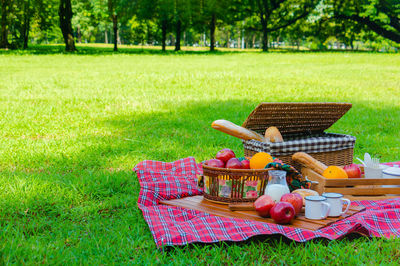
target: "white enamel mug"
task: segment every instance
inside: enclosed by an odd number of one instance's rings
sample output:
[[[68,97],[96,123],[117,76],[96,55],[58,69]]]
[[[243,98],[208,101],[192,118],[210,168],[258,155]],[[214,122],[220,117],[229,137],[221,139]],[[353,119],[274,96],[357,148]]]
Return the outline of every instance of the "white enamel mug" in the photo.
[[[322,196],[306,196],[305,199],[305,217],[308,219],[319,220],[327,218],[328,214],[330,210],[330,205],[327,201],[327,198]]]
[[[339,193],[324,193],[321,195],[327,198],[327,202],[331,205],[330,211],[328,215],[330,217],[337,217],[342,215],[346,213],[351,205],[351,201],[349,199],[343,198],[343,195]],[[346,203],[347,205],[346,209],[343,212],[343,203]]]

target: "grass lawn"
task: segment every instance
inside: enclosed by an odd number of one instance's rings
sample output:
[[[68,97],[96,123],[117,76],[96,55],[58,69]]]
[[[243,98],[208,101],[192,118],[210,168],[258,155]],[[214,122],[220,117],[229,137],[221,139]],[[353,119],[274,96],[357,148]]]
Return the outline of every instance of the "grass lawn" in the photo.
[[[220,148],[229,147],[239,154],[243,152],[241,141],[212,129],[210,125],[213,120],[222,118],[241,124],[256,105],[263,101],[343,101],[353,103],[353,109],[328,131],[357,135],[355,155],[360,157],[365,151],[380,156],[382,161],[400,160],[400,55],[367,53],[299,53],[221,52],[214,54],[203,52],[160,53],[156,51],[127,48],[120,53],[111,53],[109,48],[81,48],[78,54],[68,55],[59,52],[60,48],[38,47],[27,52],[0,51],[0,263],[103,264],[132,263],[136,264],[255,263],[300,264],[344,263],[355,264],[398,263],[400,259],[399,240],[389,240],[349,237],[339,241],[314,241],[303,244],[293,243],[279,237],[260,238],[241,243],[197,244],[184,247],[168,248],[165,252],[157,250],[149,230],[136,204],[139,191],[138,179],[132,169],[138,162],[147,159],[171,161],[192,155],[199,161],[212,157]]]

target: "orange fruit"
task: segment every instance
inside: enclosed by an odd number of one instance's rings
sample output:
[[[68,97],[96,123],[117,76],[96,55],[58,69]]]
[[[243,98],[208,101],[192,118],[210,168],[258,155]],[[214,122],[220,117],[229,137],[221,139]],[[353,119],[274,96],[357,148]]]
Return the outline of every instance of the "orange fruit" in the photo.
[[[344,179],[348,178],[348,176],[345,170],[340,167],[336,166],[330,166],[323,172],[323,176],[326,178],[333,179]]]
[[[263,152],[260,152],[253,155],[250,160],[250,169],[264,169],[266,165],[272,162],[273,162],[273,160],[272,156],[267,153]]]

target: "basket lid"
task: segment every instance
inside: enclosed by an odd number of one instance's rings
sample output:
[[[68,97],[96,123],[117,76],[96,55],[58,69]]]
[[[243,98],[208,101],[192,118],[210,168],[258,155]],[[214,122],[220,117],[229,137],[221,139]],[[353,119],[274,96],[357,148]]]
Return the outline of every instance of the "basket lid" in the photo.
[[[282,135],[288,135],[320,133],[332,126],[339,119],[352,107],[352,103],[321,103],[291,102],[271,103],[265,102],[259,104],[250,114],[242,126],[257,132],[263,134],[268,127],[273,126],[278,128]]]

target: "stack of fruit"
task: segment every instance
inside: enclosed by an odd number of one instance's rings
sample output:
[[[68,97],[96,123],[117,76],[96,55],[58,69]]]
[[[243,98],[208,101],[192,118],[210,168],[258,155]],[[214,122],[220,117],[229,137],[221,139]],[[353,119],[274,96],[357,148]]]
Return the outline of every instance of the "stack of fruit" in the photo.
[[[297,193],[287,193],[282,196],[279,202],[275,202],[270,196],[266,195],[261,196],[254,202],[254,206],[258,214],[262,217],[271,217],[276,223],[281,224],[288,224],[299,214],[302,209],[303,205],[303,199],[301,195]]]
[[[213,167],[223,168],[236,169],[264,169],[269,163],[273,162],[272,156],[267,153],[263,152],[256,153],[250,158],[236,158],[235,153],[230,149],[226,148],[221,150],[216,154],[215,159],[211,159],[204,162],[204,164]]]

